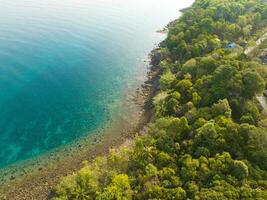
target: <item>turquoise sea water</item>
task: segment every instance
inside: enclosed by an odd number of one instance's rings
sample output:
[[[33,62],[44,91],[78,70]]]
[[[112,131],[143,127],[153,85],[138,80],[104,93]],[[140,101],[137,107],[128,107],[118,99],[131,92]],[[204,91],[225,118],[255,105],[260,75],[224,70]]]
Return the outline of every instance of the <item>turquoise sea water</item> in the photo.
[[[171,20],[179,16],[178,10],[191,4],[192,0],[82,0],[0,0],[0,149],[0,168],[17,161],[35,156],[70,142],[77,138],[94,130],[105,123],[112,117],[110,113],[110,105],[122,98],[122,92],[126,90],[132,82],[136,81],[136,77],[141,75],[145,76],[145,69],[140,64],[155,44],[163,39],[164,35],[155,33]]]

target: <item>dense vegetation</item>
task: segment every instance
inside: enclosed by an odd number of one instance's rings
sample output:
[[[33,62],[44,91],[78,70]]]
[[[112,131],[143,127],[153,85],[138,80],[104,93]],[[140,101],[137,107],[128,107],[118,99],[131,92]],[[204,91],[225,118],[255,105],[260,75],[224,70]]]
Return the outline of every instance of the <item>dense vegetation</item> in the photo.
[[[259,63],[257,59],[249,58],[243,51],[267,30],[267,0],[196,0],[192,7],[186,11],[180,19],[170,25],[168,37],[158,51],[161,60],[157,63],[160,70],[159,91],[153,99],[154,107],[154,119],[145,135],[136,137],[133,147],[122,148],[118,151],[112,150],[109,155],[97,159],[91,164],[85,163],[85,167],[76,173],[62,179],[55,189],[55,200],[79,199],[116,200],[123,200],[134,199],[139,200],[150,199],[175,200],[184,199],[207,200],[242,199],[267,199],[267,114],[260,105],[256,98],[257,94],[262,94],[266,86],[267,78],[267,66]]]

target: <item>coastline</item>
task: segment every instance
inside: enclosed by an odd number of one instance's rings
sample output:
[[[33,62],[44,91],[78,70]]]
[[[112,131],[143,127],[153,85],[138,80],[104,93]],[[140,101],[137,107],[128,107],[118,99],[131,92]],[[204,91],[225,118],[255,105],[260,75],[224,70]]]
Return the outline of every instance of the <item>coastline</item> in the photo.
[[[12,198],[12,200],[35,199],[48,199],[52,189],[58,182],[61,177],[72,173],[81,168],[83,161],[91,161],[100,156],[106,155],[111,148],[118,148],[125,145],[131,145],[133,137],[138,133],[142,133],[146,126],[151,120],[152,115],[152,98],[158,89],[158,69],[155,64],[156,60],[158,59],[156,54],[158,47],[156,47],[149,55],[142,65],[146,66],[148,69],[146,73],[133,88],[135,90],[125,91],[125,98],[118,107],[124,108],[119,116],[115,116],[113,120],[105,126],[98,129],[92,134],[85,135],[69,145],[63,147],[49,152],[34,159],[23,161],[8,167],[8,169],[0,169],[0,200],[8,200]]]
[[[211,112],[215,110],[215,116],[205,118],[203,124],[196,124],[200,121],[195,121],[189,125],[187,124],[191,117],[183,114],[179,119],[175,110],[166,115],[175,117],[174,124],[170,118],[170,124],[165,127],[153,130],[141,139],[141,147],[143,142],[149,141],[144,145],[144,149],[138,147],[129,153],[129,159],[121,163],[130,163],[128,168],[124,169],[124,164],[108,167],[117,162],[111,161],[111,165],[104,163],[108,166],[95,164],[99,167],[96,169],[83,167],[89,174],[94,171],[93,177],[101,178],[106,177],[108,171],[117,171],[109,176],[109,183],[101,185],[100,189],[96,189],[93,194],[98,197],[113,195],[113,191],[106,192],[112,185],[114,180],[122,180],[116,178],[121,177],[125,178],[126,183],[137,179],[136,183],[124,188],[122,195],[129,195],[129,199],[136,194],[139,199],[158,198],[164,198],[167,196],[173,199],[198,198],[206,197],[209,193],[211,198],[225,197],[226,198],[238,198],[255,197],[255,199],[260,199],[266,197],[265,188],[262,181],[266,175],[261,169],[265,170],[265,166],[260,159],[263,158],[260,153],[257,160],[246,155],[246,145],[241,144],[242,141],[258,145],[255,141],[247,141],[241,137],[236,144],[232,137],[237,138],[237,134],[244,135],[239,129],[244,125],[248,124],[260,132],[254,132],[259,135],[255,137],[262,140],[260,133],[266,129],[260,125],[254,125],[250,122],[246,123],[242,122],[234,122],[236,112],[232,114],[232,105],[230,106],[227,99],[212,102],[212,106],[204,104]],[[145,109],[142,116],[147,116],[147,122],[157,123],[153,117],[153,113],[151,101],[155,93],[159,88],[158,80],[159,74],[163,71],[158,66],[160,60],[166,56],[156,49],[151,52],[150,70],[147,74],[148,80],[146,81],[142,91],[146,91],[146,86],[150,87],[149,93],[142,96],[145,102],[143,105]],[[67,198],[68,195],[76,197],[77,193],[71,188],[82,188],[77,195],[84,194],[90,199],[91,194],[82,191],[89,191],[88,186],[83,186],[77,178],[83,170],[82,168],[75,176],[68,176],[75,183],[69,187],[69,178],[66,182],[62,181],[55,193],[60,198]],[[224,145],[222,149],[219,141],[215,140],[211,142],[219,146],[209,146],[210,140],[202,136],[210,135],[207,130],[212,130],[212,134],[216,136],[217,132],[221,138],[225,140],[225,144],[232,144],[230,149]],[[130,146],[130,149],[134,142],[129,135],[121,144],[113,146],[114,147]],[[157,179],[164,171],[168,166],[174,173],[167,178]],[[217,106],[224,103],[227,107],[223,113],[216,113]],[[144,120],[140,125],[139,132],[141,136],[145,132],[146,124]],[[163,184],[175,180],[176,177],[180,183],[171,187]],[[144,158],[143,153],[155,148],[156,151]],[[187,186],[191,180],[196,190],[192,192],[191,187]],[[232,131],[228,124],[236,126],[239,131]],[[206,152],[200,152],[199,149],[192,149],[193,143],[196,148],[205,148]],[[208,174],[196,172],[201,171],[202,163]],[[234,192],[235,196],[229,196],[224,194],[225,191],[230,192]],[[214,64],[218,70],[223,59]],[[264,146],[260,146],[249,150],[248,152],[256,151]],[[234,61],[245,63],[246,61],[236,57]],[[176,76],[175,80],[187,80],[186,73],[184,77],[180,79]],[[194,108],[194,105],[188,105],[188,100],[182,105],[187,107],[189,106]],[[192,129],[198,133],[200,129],[200,134],[196,136],[192,134]],[[196,105],[197,111],[205,107]],[[225,135],[223,130],[229,130],[229,135]],[[244,151],[245,155],[236,155],[236,152],[240,153]],[[166,153],[166,146],[171,147],[168,153]],[[227,119],[226,124],[222,123],[221,119]],[[136,160],[141,163],[140,166],[134,163]],[[195,183],[195,180],[204,180],[199,183]],[[244,195],[244,186],[248,189]],[[203,93],[200,97],[204,97],[207,93]],[[174,70],[173,75],[179,75]],[[154,139],[158,145],[155,147],[154,143]],[[197,153],[202,153],[198,156],[193,156]],[[207,177],[212,177],[211,180],[206,180]],[[52,194],[45,199],[51,199]],[[205,54],[199,57],[204,59]],[[174,91],[172,95],[178,96]],[[211,76],[214,76],[213,72],[210,72]],[[243,100],[249,100],[245,96]],[[250,110],[244,112],[250,114]],[[180,128],[178,131],[172,128]],[[243,172],[242,176],[239,175],[242,170]],[[151,169],[152,173],[146,172]],[[227,57],[225,61],[231,60]],[[155,182],[157,187],[153,188]],[[198,185],[203,186],[203,188],[199,188]],[[233,77],[228,80],[235,80]],[[249,65],[244,65],[244,67],[249,67]],[[255,101],[255,106],[259,105]],[[121,158],[125,158],[122,153]],[[161,159],[163,154],[165,159]],[[177,158],[179,158],[179,162],[177,164]],[[256,173],[259,178],[255,178]],[[224,88],[223,85],[218,88]],[[137,151],[137,160],[135,157]],[[90,181],[87,176],[86,180]],[[171,69],[171,64],[168,68]],[[131,155],[134,155],[132,160]],[[254,131],[249,133],[253,134]],[[133,131],[128,133],[134,133]],[[149,179],[145,179],[149,176]],[[160,193],[158,193],[160,187]]]
[[[159,88],[158,82],[160,71],[158,67],[161,55],[157,51],[165,39],[152,50],[149,55],[149,62],[144,65],[149,66],[147,72],[143,75],[144,80],[138,81],[138,87],[129,89],[124,93],[130,97],[126,97],[119,107],[127,108],[123,116],[112,117],[111,122],[101,127],[89,134],[84,136],[68,145],[50,151],[36,158],[20,162],[11,165],[8,171],[0,169],[0,200],[46,199],[51,199],[52,195],[52,190],[62,177],[73,173],[83,166],[83,161],[93,161],[96,157],[108,154],[111,148],[119,148],[123,146],[128,146],[133,144],[133,139],[136,134],[141,134],[145,133],[146,125],[153,120],[152,99]],[[164,30],[158,33],[167,34],[168,25]]]

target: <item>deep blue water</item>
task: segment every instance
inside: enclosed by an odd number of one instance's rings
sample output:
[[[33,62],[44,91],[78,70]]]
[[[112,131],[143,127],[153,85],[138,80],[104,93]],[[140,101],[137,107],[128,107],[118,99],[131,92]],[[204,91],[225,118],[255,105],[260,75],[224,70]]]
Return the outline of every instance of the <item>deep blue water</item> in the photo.
[[[161,41],[165,36],[155,32],[179,15],[178,10],[189,5],[193,1],[165,0],[16,0],[0,0],[0,149],[0,167],[37,155],[70,142],[82,135],[94,130],[105,123],[110,116],[110,105],[115,101],[120,101],[122,92],[141,74],[145,75],[145,71],[140,64],[155,44]]]

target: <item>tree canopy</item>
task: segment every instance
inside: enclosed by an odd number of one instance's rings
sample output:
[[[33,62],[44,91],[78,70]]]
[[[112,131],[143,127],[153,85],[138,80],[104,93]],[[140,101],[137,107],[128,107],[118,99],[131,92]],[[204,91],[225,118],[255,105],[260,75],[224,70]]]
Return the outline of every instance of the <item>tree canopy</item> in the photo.
[[[267,138],[266,113],[257,101],[256,96],[262,94],[266,87],[267,77],[266,66],[250,58],[243,53],[251,42],[255,42],[261,35],[267,31],[267,1],[263,0],[196,0],[192,7],[186,10],[180,19],[168,26],[169,31],[167,39],[161,44],[157,54],[165,53],[160,60],[153,64],[160,69],[159,82],[159,89],[154,99],[154,120],[149,124],[146,134],[136,137],[132,147],[122,148],[117,151],[113,150],[107,155],[96,160],[71,176],[64,177],[55,190],[55,200],[81,199],[122,200],[127,199],[142,200],[146,199],[169,200],[173,199],[212,200],[267,199]]]

